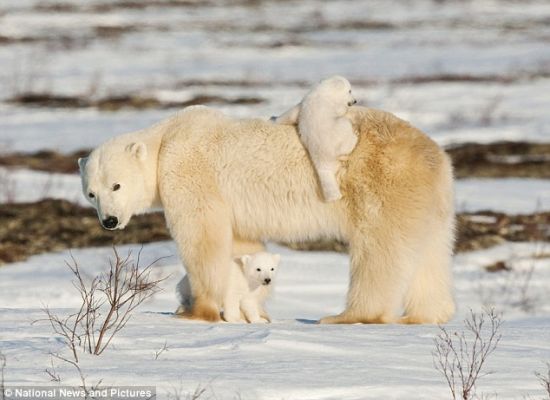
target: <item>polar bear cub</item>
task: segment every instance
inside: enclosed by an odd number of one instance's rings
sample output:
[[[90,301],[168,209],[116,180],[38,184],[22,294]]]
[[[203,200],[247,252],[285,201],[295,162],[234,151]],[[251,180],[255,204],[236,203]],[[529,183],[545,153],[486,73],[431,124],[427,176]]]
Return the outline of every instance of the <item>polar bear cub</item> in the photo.
[[[264,303],[271,291],[280,261],[280,255],[263,252],[259,252],[251,255],[244,255],[235,259],[231,264],[231,270],[229,274],[223,308],[223,319],[228,322],[244,322],[242,317],[251,323],[257,323],[272,322],[264,307]],[[186,275],[179,282],[176,289],[180,303],[180,305],[175,314],[182,314],[192,309],[192,294],[188,276]]]
[[[348,80],[340,76],[334,76],[321,81],[307,94],[300,103],[273,120],[277,123],[286,124],[298,124],[298,129],[301,140],[308,151],[315,167],[325,200],[332,201],[339,200],[342,196],[336,177],[339,166],[339,158],[352,152],[357,142],[357,137],[354,133],[350,120],[345,117],[349,107],[357,102],[351,94],[351,86]]]
[[[251,323],[272,322],[264,307],[265,301],[271,292],[280,260],[280,255],[263,252],[259,252],[251,255],[244,255],[237,259],[229,276],[228,284],[223,309],[223,317],[226,322],[241,322],[241,312],[247,321]]]

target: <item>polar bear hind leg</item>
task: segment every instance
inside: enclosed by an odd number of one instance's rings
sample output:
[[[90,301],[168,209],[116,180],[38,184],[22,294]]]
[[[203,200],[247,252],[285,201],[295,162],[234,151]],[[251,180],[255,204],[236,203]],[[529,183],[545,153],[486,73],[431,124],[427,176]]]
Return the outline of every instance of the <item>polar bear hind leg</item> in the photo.
[[[338,200],[342,198],[342,196],[336,176],[337,171],[339,165],[337,160],[332,162],[314,162],[316,167],[317,173],[319,178],[319,182],[322,190],[325,201],[329,202]]]
[[[452,299],[450,266],[453,231],[452,180],[449,163],[445,156],[436,151],[434,146],[420,142],[428,150],[433,149],[424,163],[413,162],[415,154],[408,145],[396,144],[392,150],[401,164],[396,164],[394,159],[375,158],[379,152],[372,155],[373,160],[369,163],[349,164],[347,172],[353,176],[362,176],[367,185],[353,184],[354,196],[345,197],[349,205],[351,226],[349,239],[351,260],[350,279],[346,310],[342,314],[321,319],[320,323],[434,323],[445,322],[453,315],[454,303]],[[344,180],[343,190],[346,194],[352,184]]]
[[[429,221],[430,228],[426,230],[416,255],[418,262],[417,268],[411,280],[405,300],[405,315],[401,322],[406,323],[423,323],[440,324],[448,322],[453,316],[455,311],[455,303],[453,299],[451,257],[454,240],[454,212],[453,205],[452,176],[449,168],[441,174],[442,183],[438,198],[438,206],[433,208],[432,217]]]

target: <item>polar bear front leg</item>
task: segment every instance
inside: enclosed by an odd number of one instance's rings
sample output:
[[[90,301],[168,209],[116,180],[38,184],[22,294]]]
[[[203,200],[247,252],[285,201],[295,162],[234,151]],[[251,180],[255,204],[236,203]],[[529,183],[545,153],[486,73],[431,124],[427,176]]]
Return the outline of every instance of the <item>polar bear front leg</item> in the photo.
[[[247,320],[251,323],[262,323],[269,322],[260,317],[260,310],[256,299],[252,296],[245,296],[241,301],[241,308]]]
[[[163,196],[163,203],[167,224],[174,239],[178,246],[180,255],[188,273],[193,299],[193,308],[185,316],[195,319],[200,319],[214,322],[221,320],[220,307],[225,297],[226,285],[232,261],[232,232],[228,210],[220,196],[215,192],[213,184],[208,185],[207,179],[203,176],[199,181],[202,185],[197,185],[197,181],[186,182],[193,178],[191,171],[186,174],[182,173],[175,182],[171,182],[168,175],[166,180],[171,189],[168,194]]]
[[[224,302],[223,309],[224,307],[223,315],[223,319],[227,322],[231,323],[235,323],[244,322],[241,318],[241,314],[239,297],[229,288]]]
[[[268,323],[271,323],[272,321],[269,315],[266,311],[264,307],[260,307],[260,318],[264,320]]]

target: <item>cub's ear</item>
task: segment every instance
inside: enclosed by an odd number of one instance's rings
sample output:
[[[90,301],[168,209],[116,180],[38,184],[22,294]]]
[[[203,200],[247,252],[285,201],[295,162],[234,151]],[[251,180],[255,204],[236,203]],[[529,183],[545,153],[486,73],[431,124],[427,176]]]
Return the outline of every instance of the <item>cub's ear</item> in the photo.
[[[331,77],[330,83],[334,89],[335,88],[337,90],[342,90],[346,89],[346,82],[343,78],[339,77],[333,77],[332,79]]]
[[[251,256],[249,255],[244,255],[240,257],[240,260],[243,267],[247,265],[249,262],[251,258]]]
[[[277,266],[280,262],[281,257],[280,254],[274,254],[273,256],[274,260],[276,262]]]
[[[78,164],[80,172],[83,173],[85,169],[86,164],[88,160],[88,157],[78,158]]]
[[[126,148],[126,152],[127,151],[139,160],[144,161],[147,157],[147,149],[146,145],[142,142],[137,142],[129,144]]]

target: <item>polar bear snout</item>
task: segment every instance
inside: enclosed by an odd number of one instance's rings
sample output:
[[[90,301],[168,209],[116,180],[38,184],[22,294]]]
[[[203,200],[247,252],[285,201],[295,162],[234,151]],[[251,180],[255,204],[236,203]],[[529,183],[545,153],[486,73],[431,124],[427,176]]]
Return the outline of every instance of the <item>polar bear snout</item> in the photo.
[[[351,106],[357,103],[357,100],[356,99],[352,99],[352,100],[348,102],[348,106]]]
[[[265,285],[269,285],[271,282],[271,278],[266,278],[265,277],[264,282],[263,284]]]
[[[118,226],[119,222],[118,218],[114,216],[108,216],[108,217],[102,220],[101,222],[104,228],[108,229],[109,230],[114,230]]]

